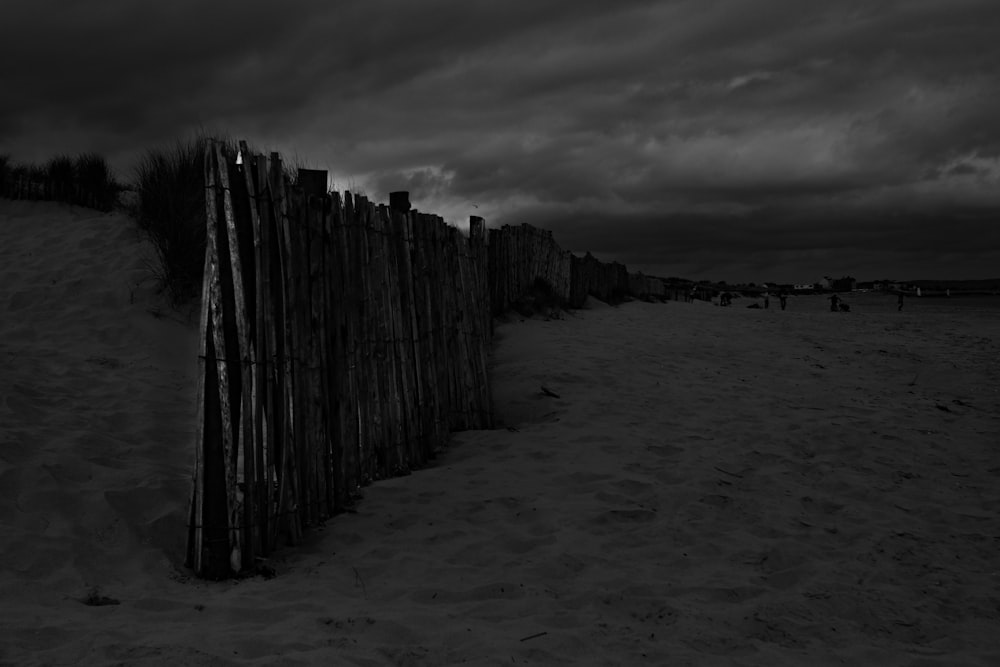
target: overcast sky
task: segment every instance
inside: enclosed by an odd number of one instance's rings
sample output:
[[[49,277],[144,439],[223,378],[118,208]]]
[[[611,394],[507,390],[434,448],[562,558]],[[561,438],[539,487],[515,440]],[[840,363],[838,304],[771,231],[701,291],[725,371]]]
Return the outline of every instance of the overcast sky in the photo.
[[[307,1],[265,2],[36,0],[5,5],[0,34],[0,152],[21,160],[43,160],[58,152],[99,151],[127,177],[139,151],[205,129],[229,133],[313,167],[330,169],[338,189],[352,185],[383,202],[390,190],[409,189],[415,207],[464,225],[470,214],[483,215],[490,225],[528,223],[553,230],[562,247],[658,275],[720,280],[807,282],[849,274],[859,278],[1000,278],[1000,3],[995,0],[818,1],[788,0],[535,0]]]

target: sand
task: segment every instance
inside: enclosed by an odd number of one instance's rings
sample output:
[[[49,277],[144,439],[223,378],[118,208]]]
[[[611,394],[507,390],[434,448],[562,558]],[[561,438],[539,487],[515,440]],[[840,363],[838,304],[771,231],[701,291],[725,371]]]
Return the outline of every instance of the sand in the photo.
[[[332,519],[299,548],[281,550],[271,562],[277,576],[216,583],[192,580],[181,565],[192,448],[196,325],[165,308],[145,265],[154,255],[125,218],[55,204],[0,201],[0,664],[301,665],[591,664],[622,665],[987,665],[1000,663],[1000,484],[1000,311],[970,309],[962,317],[909,303],[903,313],[873,296],[849,297],[853,313],[828,313],[822,297],[792,297],[787,312],[692,303],[600,305],[553,320],[512,320],[499,326],[492,368],[498,415],[505,429],[459,433],[434,467],[368,487],[357,512]],[[119,604],[86,605],[86,597]]]

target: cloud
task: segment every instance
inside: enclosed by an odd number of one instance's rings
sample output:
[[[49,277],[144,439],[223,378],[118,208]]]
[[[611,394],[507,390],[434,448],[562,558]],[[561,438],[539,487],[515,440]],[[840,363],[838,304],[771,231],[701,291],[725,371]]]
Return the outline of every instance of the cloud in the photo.
[[[32,64],[0,71],[0,151],[38,160],[60,151],[101,150],[124,165],[142,148],[203,128],[225,130],[330,171],[337,182],[352,181],[376,198],[407,187],[415,204],[461,224],[473,210],[493,224],[529,222],[554,229],[565,246],[637,264],[686,267],[692,271],[796,271],[850,255],[875,272],[880,247],[888,269],[934,258],[921,249],[950,243],[940,262],[981,255],[997,212],[1000,93],[995,80],[1000,51],[994,43],[1000,5],[986,0],[800,3],[787,0],[674,1],[505,3],[446,0],[423,2],[293,0],[280,8],[235,2],[106,2],[99,12],[67,1],[47,0],[11,7],[0,29],[0,58]],[[950,225],[961,232],[941,242],[937,230]],[[977,265],[992,276],[984,261],[960,261],[952,269]]]

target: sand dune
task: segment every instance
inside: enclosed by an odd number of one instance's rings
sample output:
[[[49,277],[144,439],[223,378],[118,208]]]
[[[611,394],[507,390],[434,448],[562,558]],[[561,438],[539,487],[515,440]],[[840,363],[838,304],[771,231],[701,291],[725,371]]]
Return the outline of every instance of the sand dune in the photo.
[[[821,297],[792,298],[787,312],[678,303],[594,307],[556,320],[513,320],[499,326],[492,371],[499,429],[460,433],[434,467],[368,487],[357,512],[332,519],[300,548],[282,550],[272,562],[278,576],[212,584],[189,579],[180,564],[192,450],[196,327],[163,309],[142,258],[153,255],[125,218],[47,204],[0,201],[0,569],[0,664],[282,665],[607,664],[749,665],[782,664],[990,665],[1000,663],[1000,562],[997,558],[1000,456],[1000,313],[976,312],[962,318],[911,308],[900,313],[873,298],[852,299],[854,313],[828,313]],[[88,594],[120,604],[85,605]]]

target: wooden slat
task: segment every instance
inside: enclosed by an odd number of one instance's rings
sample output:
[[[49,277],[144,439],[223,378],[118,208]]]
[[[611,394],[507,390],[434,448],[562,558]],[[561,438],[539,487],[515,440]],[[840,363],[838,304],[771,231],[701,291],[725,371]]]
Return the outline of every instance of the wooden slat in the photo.
[[[337,509],[347,508],[360,482],[358,454],[359,445],[356,371],[354,355],[356,351],[356,313],[358,305],[357,292],[352,281],[353,273],[350,269],[350,247],[351,239],[340,196],[334,192],[332,207],[335,247],[333,253],[333,260],[338,281],[337,342],[336,357],[337,369],[335,390],[338,403],[339,433],[340,442],[339,473],[342,479],[337,490]]]
[[[391,213],[391,230],[395,245],[397,268],[400,291],[401,327],[404,336],[399,342],[399,356],[404,369],[405,386],[404,391],[404,399],[407,412],[408,451],[411,458],[421,464],[425,462],[430,454],[426,446],[426,442],[421,416],[424,405],[421,383],[421,367],[417,354],[419,336],[415,306],[414,283],[411,253],[411,242],[409,226],[410,216],[408,212],[395,211]]]
[[[236,466],[239,457],[243,459],[243,468],[235,470],[232,477],[243,476],[244,488],[248,491],[252,489],[255,477],[255,456],[253,452],[254,426],[252,415],[252,394],[255,381],[256,365],[250,348],[242,263],[240,253],[240,242],[233,210],[232,191],[229,175],[229,165],[223,150],[223,142],[215,142],[216,161],[223,198],[223,207],[230,265],[228,269],[233,291],[234,324],[237,338],[238,369],[234,380],[239,382],[240,398],[236,436],[231,457],[226,457],[230,465]],[[231,546],[231,565],[234,572],[240,572],[243,568],[242,554],[250,549],[249,557],[253,563],[252,539],[247,539],[244,530],[254,524],[253,512],[252,493],[241,492],[236,484],[230,491],[234,543]]]
[[[272,250],[273,210],[268,181],[268,161],[265,155],[260,155],[252,162],[253,178],[249,178],[250,171],[248,167],[248,190],[256,200],[256,221],[254,231],[257,288],[256,293],[256,315],[257,319],[256,344],[258,363],[261,367],[258,376],[255,410],[255,422],[257,430],[258,478],[257,500],[259,529],[259,550],[264,557],[275,547],[271,538],[273,511],[273,471],[274,427],[276,416],[276,340],[274,322],[274,298],[272,280]],[[244,156],[250,154],[245,141],[239,145]]]
[[[279,465],[284,440],[285,406],[284,376],[286,361],[284,354],[284,303],[281,238],[278,232],[281,193],[273,176],[275,168],[270,157],[260,155],[258,161],[258,178],[265,195],[262,201],[262,245],[266,249],[264,265],[267,269],[263,280],[267,284],[266,319],[266,334],[268,366],[268,401],[265,409],[266,417],[267,449],[266,458],[267,474],[264,478],[267,513],[265,539],[267,552],[273,551],[277,543],[277,534],[280,523],[280,495],[276,496],[281,472]]]
[[[208,175],[207,237],[206,242],[211,258],[208,283],[209,291],[202,297],[210,299],[209,312],[212,347],[207,350],[208,362],[213,365],[217,376],[218,417],[220,429],[222,458],[218,460],[218,447],[206,448],[205,456],[214,456],[213,465],[223,467],[222,500],[207,492],[204,499],[223,506],[207,514],[214,519],[224,508],[227,534],[226,541],[218,547],[210,546],[211,562],[204,570],[208,577],[223,577],[238,559],[238,553],[233,553],[239,544],[238,525],[233,521],[236,502],[236,487],[235,470],[233,464],[234,428],[231,411],[228,361],[225,331],[223,293],[220,273],[222,269],[220,250],[218,211],[219,199],[218,185],[219,167],[213,145],[208,152]]]
[[[244,277],[252,287],[253,299],[247,297],[248,353],[252,375],[250,379],[249,404],[245,410],[245,415],[251,422],[251,437],[245,441],[245,455],[251,459],[253,466],[245,468],[246,484],[244,494],[247,519],[245,525],[247,530],[243,558],[245,568],[252,568],[263,552],[262,538],[266,531],[266,506],[261,496],[260,476],[265,472],[264,453],[263,407],[266,403],[266,360],[263,319],[263,280],[261,228],[258,209],[253,161],[246,148],[246,143],[240,141],[240,151],[245,157],[244,163],[236,168],[242,179],[253,242],[253,254],[248,277],[244,272]]]
[[[198,366],[196,393],[195,439],[195,462],[191,500],[188,515],[188,539],[186,563],[200,576],[204,574],[203,561],[204,535],[204,502],[206,490],[206,483],[204,465],[204,447],[206,410],[205,401],[206,391],[217,391],[216,387],[206,387],[207,346],[210,326],[209,316],[212,264],[218,260],[213,257],[213,248],[209,245],[206,249],[203,273],[202,297],[200,316]],[[212,219],[211,211],[215,204],[214,177],[210,172],[206,141],[204,165],[206,188],[204,192],[206,203],[206,219]]]
[[[301,539],[302,527],[298,509],[297,450],[299,445],[295,431],[296,408],[295,377],[298,349],[295,343],[295,277],[297,269],[294,260],[290,227],[289,189],[280,160],[276,154],[272,154],[271,165],[271,180],[272,196],[277,195],[278,202],[277,233],[281,271],[281,290],[283,297],[283,307],[280,314],[282,327],[283,386],[281,448],[280,469],[278,473],[279,495],[277,515],[285,526],[289,542],[296,545]]]

